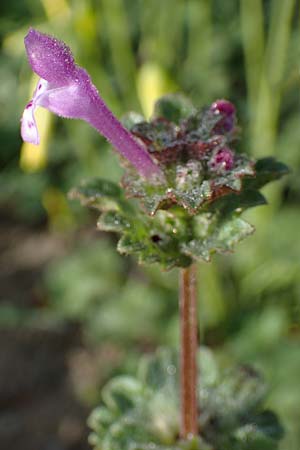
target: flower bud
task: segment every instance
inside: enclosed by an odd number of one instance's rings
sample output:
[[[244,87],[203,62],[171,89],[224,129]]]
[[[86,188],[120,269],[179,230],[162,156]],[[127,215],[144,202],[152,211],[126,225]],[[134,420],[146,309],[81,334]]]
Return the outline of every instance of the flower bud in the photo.
[[[232,151],[227,147],[222,147],[224,148],[219,149],[211,159],[209,164],[211,169],[217,171],[227,170],[231,170],[234,164],[234,155]]]
[[[219,115],[220,115],[220,120],[217,125],[216,127],[218,131],[229,132],[234,128],[236,118],[235,117],[235,106],[230,102],[226,100],[217,100],[211,105],[210,109],[214,114]]]

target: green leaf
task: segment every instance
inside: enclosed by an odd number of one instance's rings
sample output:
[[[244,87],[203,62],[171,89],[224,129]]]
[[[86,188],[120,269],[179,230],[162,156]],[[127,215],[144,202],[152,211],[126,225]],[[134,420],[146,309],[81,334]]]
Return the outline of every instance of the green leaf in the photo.
[[[208,210],[219,211],[221,215],[227,216],[234,212],[242,212],[249,208],[267,204],[267,202],[265,198],[259,191],[251,189],[246,189],[239,193],[234,193],[226,195],[213,202],[213,204],[209,206]]]
[[[239,155],[236,159],[235,166],[232,170],[222,170],[212,173],[208,170],[207,161],[201,161],[193,159],[189,159],[183,163],[179,160],[168,166],[165,170],[166,182],[149,183],[149,181],[139,178],[135,172],[128,170],[123,178],[122,183],[128,197],[133,197],[138,198],[146,213],[150,215],[154,215],[158,209],[168,209],[176,205],[180,206],[191,215],[195,215],[206,207],[209,207],[220,198],[234,191],[240,193],[242,189],[242,181],[245,177],[254,176],[253,162],[243,155]]]
[[[238,217],[234,217],[227,222],[224,222],[211,242],[211,246],[215,246],[217,252],[229,252],[233,251],[235,245],[240,241],[254,232],[254,227],[247,222],[242,219]]]
[[[139,402],[141,397],[143,397],[145,387],[135,378],[131,377],[120,376],[115,378],[108,383],[105,387],[102,392],[102,396],[103,400],[107,407],[111,410],[122,414],[129,410],[133,409]]]
[[[200,355],[199,400],[201,404],[199,419],[201,436],[196,436],[192,439],[182,440],[178,437],[179,430],[178,353],[168,349],[160,349],[154,354],[141,359],[137,378],[125,376],[114,379],[103,389],[103,400],[105,405],[95,410],[88,421],[93,430],[90,441],[97,450],[208,450],[216,449],[225,450],[273,450],[278,448],[278,441],[282,436],[282,429],[274,413],[262,410],[267,387],[258,373],[249,367],[241,367],[228,369],[219,365],[210,349],[200,348]]]
[[[259,189],[269,182],[279,179],[290,172],[288,167],[283,163],[278,161],[272,157],[267,157],[258,160],[255,165],[255,170],[256,174],[255,178],[250,179],[245,181],[245,186],[248,190],[250,188],[253,189]]]
[[[175,266],[186,267],[191,263],[191,259],[182,253],[180,249],[180,240],[185,239],[186,233],[186,227],[184,222],[175,215],[167,211],[158,211],[156,215],[152,217],[145,216],[139,220],[139,215],[124,232],[118,244],[118,251],[123,254],[133,254],[137,256],[139,263],[144,264],[160,263],[163,268],[168,270]]]
[[[138,377],[142,382],[154,390],[158,390],[170,384],[174,387],[173,395],[176,395],[179,384],[178,372],[177,368],[178,362],[177,360],[178,356],[176,350],[172,351],[169,349],[162,349],[158,350],[154,355],[144,357],[140,363]]]
[[[186,136],[186,141],[190,143],[201,141],[206,141],[210,139],[213,133],[214,128],[220,120],[220,117],[212,112],[209,108],[203,108],[190,115],[187,119],[185,124]]]
[[[238,217],[235,216],[215,225],[207,223],[206,236],[205,232],[201,239],[193,239],[187,243],[183,243],[181,247],[183,252],[187,255],[198,260],[210,261],[212,253],[225,253],[232,252],[236,244],[254,232],[254,227],[247,222]]]
[[[131,128],[132,133],[144,141],[147,146],[148,151],[151,153],[155,152],[159,152],[170,147],[176,146],[177,142],[177,130],[175,124],[164,119],[158,118],[149,123],[145,121],[136,124]]]
[[[203,386],[205,390],[207,387],[215,386],[219,382],[220,370],[218,363],[215,356],[209,348],[204,346],[201,346],[198,351],[197,356],[197,363],[199,371],[201,375],[198,388],[201,390]]]
[[[108,425],[109,426],[116,418],[116,413],[104,406],[100,406],[100,407],[95,408],[90,415],[88,419],[88,426],[93,429],[97,431],[98,434],[104,431]]]
[[[97,224],[97,228],[102,231],[111,232],[116,232],[120,233],[125,230],[128,230],[131,226],[130,222],[129,222],[125,216],[115,211],[107,211],[103,213],[102,213],[98,220]]]
[[[123,115],[123,116],[121,120],[123,125],[128,129],[130,130],[136,125],[145,121],[145,119],[141,114],[134,112],[130,112]]]
[[[132,254],[137,256],[139,263],[146,264],[159,263],[164,269],[168,270],[175,266],[186,267],[191,263],[192,259],[201,259],[209,261],[213,253],[224,253],[233,251],[234,245],[253,232],[253,227],[236,215],[248,207],[264,203],[264,199],[258,191],[246,190],[239,194],[224,195],[214,202],[210,201],[212,194],[211,185],[205,180],[201,183],[201,165],[199,161],[189,161],[185,167],[179,165],[176,179],[177,187],[165,190],[165,185],[150,184],[141,179],[137,179],[129,185],[134,195],[143,198],[145,208],[150,215],[145,215],[137,209],[134,213],[133,205],[124,199],[122,191],[116,184],[99,179],[85,183],[79,188],[73,190],[72,194],[73,198],[80,198],[83,203],[98,209],[102,212],[98,220],[97,226],[100,230],[120,233],[121,237],[118,243],[118,251],[123,254]],[[158,207],[163,207],[163,203],[169,209],[156,211]],[[224,176],[222,183],[228,184],[228,179]],[[221,189],[216,184],[213,189]],[[202,207],[205,212],[199,213]]]
[[[234,434],[235,441],[234,449],[241,450],[278,450],[278,442],[275,440],[254,424],[249,423],[237,429]]]
[[[266,410],[260,414],[252,418],[253,422],[264,434],[268,436],[274,440],[279,440],[283,438],[284,434],[284,430],[277,417],[272,411]]]
[[[140,442],[155,442],[155,436],[147,428],[147,420],[148,418],[136,413],[137,414],[124,416],[111,425],[109,432],[100,443],[100,448],[104,450],[127,450],[135,449]]]
[[[107,211],[112,210],[117,211],[125,209],[130,211],[132,208],[129,202],[127,202],[124,198],[122,189],[116,184],[110,181],[102,179],[91,179],[84,182],[77,188],[73,188],[69,195],[73,199],[79,199],[83,205],[92,207],[102,211]]]
[[[119,241],[117,247],[118,251],[122,254],[127,254],[138,253],[146,249],[146,247],[145,242],[141,241],[138,237],[134,235],[134,233],[130,234],[126,233],[128,234],[123,235]]]
[[[161,97],[155,104],[153,118],[163,118],[169,121],[174,123],[179,124],[181,120],[187,118],[196,111],[192,104],[187,98],[182,95],[178,94],[172,94]]]
[[[148,183],[147,180],[144,180],[138,177],[135,172],[129,169],[122,179],[122,186],[125,190],[128,197],[138,198],[140,200],[142,208],[144,209],[146,213],[150,215],[154,215],[156,211],[166,200],[166,188],[165,184],[159,184]]]

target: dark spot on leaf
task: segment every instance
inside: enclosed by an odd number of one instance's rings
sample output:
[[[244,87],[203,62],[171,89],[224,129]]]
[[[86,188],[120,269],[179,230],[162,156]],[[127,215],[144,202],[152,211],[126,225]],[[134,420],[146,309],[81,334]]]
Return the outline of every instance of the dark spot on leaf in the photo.
[[[163,239],[158,235],[156,234],[152,236],[151,237],[152,242],[157,243],[161,241]]]

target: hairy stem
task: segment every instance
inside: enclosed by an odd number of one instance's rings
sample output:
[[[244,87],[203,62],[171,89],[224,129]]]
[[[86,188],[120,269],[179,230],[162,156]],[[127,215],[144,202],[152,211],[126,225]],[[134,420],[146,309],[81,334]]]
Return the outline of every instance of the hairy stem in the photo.
[[[199,433],[197,421],[198,414],[197,407],[197,367],[196,358],[198,345],[197,308],[196,279],[196,266],[193,265],[185,269],[180,270],[180,295],[179,299],[180,307],[180,364],[181,388],[180,396],[181,404],[181,416],[180,433],[182,438],[188,438]]]

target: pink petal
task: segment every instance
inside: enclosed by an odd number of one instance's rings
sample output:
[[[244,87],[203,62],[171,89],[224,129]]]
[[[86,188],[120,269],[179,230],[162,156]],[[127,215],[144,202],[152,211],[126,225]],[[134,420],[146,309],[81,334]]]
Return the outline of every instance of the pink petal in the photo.
[[[39,32],[31,28],[25,38],[25,45],[31,67],[40,77],[52,83],[56,83],[58,85],[62,85],[73,79],[76,71],[76,66],[71,52],[68,46],[55,38]]]

